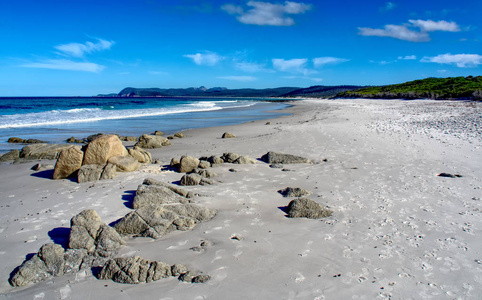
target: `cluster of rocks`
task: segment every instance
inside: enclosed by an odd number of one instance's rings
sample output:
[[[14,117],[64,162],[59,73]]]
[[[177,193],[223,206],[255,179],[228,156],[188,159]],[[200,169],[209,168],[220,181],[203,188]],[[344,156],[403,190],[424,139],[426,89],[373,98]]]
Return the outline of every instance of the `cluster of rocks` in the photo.
[[[78,183],[114,178],[118,172],[132,172],[139,168],[141,163],[151,163],[152,159],[150,153],[141,148],[136,146],[127,150],[116,135],[101,135],[82,148],[75,145],[61,151],[56,163],[53,175],[53,179],[62,179],[77,176]]]
[[[36,139],[24,139],[16,137],[10,137],[7,142],[10,143],[30,144],[46,143],[47,142]]]
[[[288,187],[277,191],[285,197],[297,197],[297,199],[291,200],[287,207],[285,211],[289,218],[302,218],[317,219],[331,216],[333,213],[333,211],[324,207],[320,204],[310,199],[300,197],[306,196],[312,194],[307,190],[300,188],[296,188]]]
[[[61,151],[69,148],[73,146],[66,144],[31,144],[24,147],[20,150],[16,149],[9,152],[5,154],[0,157],[0,162],[11,161],[21,162],[24,161],[29,161],[37,159],[46,159],[50,160],[57,159]]]
[[[198,223],[210,220],[216,215],[217,211],[199,206],[192,203],[193,193],[189,192],[177,187],[151,179],[146,179],[138,188],[133,203],[134,212],[129,213],[117,222],[113,227],[122,235],[130,235],[148,237],[157,239],[172,231],[179,230],[183,231],[190,230]]]

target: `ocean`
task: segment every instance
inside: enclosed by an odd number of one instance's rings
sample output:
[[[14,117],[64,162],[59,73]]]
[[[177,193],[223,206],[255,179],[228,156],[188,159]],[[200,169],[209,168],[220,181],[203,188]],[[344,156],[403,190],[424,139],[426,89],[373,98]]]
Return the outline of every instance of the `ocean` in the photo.
[[[265,119],[284,114],[278,111],[290,105],[273,99],[251,98],[227,98],[147,97],[72,97],[30,98],[0,98],[0,155],[14,149],[20,149],[25,145],[8,143],[8,137],[18,137],[24,139],[37,139],[51,143],[64,143],[67,138],[73,137],[81,139],[95,133],[113,133],[126,136],[138,136],[152,133],[157,130],[162,131],[168,135],[177,132],[189,129],[239,124],[255,120]]]

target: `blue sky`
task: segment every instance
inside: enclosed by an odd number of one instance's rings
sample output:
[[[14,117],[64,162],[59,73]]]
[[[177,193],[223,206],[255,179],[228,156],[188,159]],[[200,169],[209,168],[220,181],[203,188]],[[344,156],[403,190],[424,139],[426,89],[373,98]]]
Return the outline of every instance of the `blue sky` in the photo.
[[[88,96],[103,93],[116,93],[125,87],[217,87],[240,88],[247,87],[262,88],[286,86],[308,87],[314,85],[377,85],[397,83],[429,77],[481,75],[482,65],[482,26],[480,16],[482,0],[328,1],[302,1],[178,0],[119,0],[115,1],[83,0],[56,1],[52,0],[0,0],[0,30],[2,37],[0,52],[0,96]]]

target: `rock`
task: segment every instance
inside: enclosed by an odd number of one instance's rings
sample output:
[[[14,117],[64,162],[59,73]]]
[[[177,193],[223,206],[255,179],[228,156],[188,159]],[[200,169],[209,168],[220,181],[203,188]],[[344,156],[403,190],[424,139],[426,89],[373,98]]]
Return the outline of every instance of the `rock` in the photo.
[[[116,156],[109,158],[108,163],[116,166],[116,171],[119,172],[132,172],[138,170],[140,166],[139,162],[134,157],[130,156]]]
[[[180,159],[176,158],[172,158],[170,162],[170,165],[172,168],[179,169],[180,165]]]
[[[164,132],[160,131],[155,131],[154,134],[156,136],[160,136],[164,135]]]
[[[64,266],[64,272],[65,274],[77,272],[80,268],[84,260],[84,259],[87,255],[87,251],[84,249],[68,249],[65,251],[64,258],[65,263]]]
[[[31,169],[31,170],[38,171],[50,169],[53,169],[54,167],[53,165],[47,164],[35,164]]]
[[[44,262],[39,258],[38,253],[29,259],[23,262],[21,266],[17,269],[11,277],[9,281],[10,284],[15,287],[22,286],[33,283],[37,283],[45,280],[53,276],[49,273],[47,267]]]
[[[93,141],[99,137],[100,137],[104,134],[100,133],[95,134],[91,135],[86,138],[86,141],[89,143]]]
[[[99,230],[103,223],[100,217],[95,210],[91,209],[87,209],[72,217],[70,223],[71,227],[75,226],[79,226],[85,228],[90,236],[95,239],[97,238],[97,234]],[[73,249],[76,249],[76,247],[69,247]]]
[[[10,143],[24,143],[24,140],[20,138],[16,137],[13,137],[9,138],[7,142]]]
[[[178,279],[181,281],[186,282],[187,282],[191,283],[194,277],[196,277],[196,273],[195,273],[191,271],[188,271],[180,275]]]
[[[47,143],[46,141],[42,141],[37,139],[29,139],[22,141],[27,144],[43,144]]]
[[[109,159],[116,156],[127,156],[128,152],[120,140],[116,135],[103,135],[99,136],[87,145],[85,151],[83,165],[87,165],[94,164],[98,165],[105,166]]]
[[[208,158],[208,162],[210,162],[212,166],[215,165],[219,164],[223,164],[224,162],[224,160],[220,157],[215,156],[211,156]]]
[[[133,235],[149,237],[157,239],[174,230],[190,230],[198,223],[212,219],[216,215],[216,211],[201,207],[194,204],[190,204],[172,203],[173,204],[151,205],[145,205],[135,211],[128,214],[118,221],[114,226],[117,232],[122,235]]]
[[[64,250],[61,245],[55,244],[44,244],[40,249],[38,253],[39,258],[44,261],[47,268],[47,272],[54,276],[62,276],[64,273]]]
[[[124,140],[128,142],[136,142],[138,141],[138,137],[130,136],[126,136]]]
[[[200,184],[203,177],[202,176],[197,174],[191,173],[192,174],[187,174],[182,177],[180,183],[181,186],[193,186],[198,185]]]
[[[146,178],[143,182],[144,186],[145,185],[162,186],[167,188],[179,195],[186,198],[193,198],[194,196],[192,192],[183,189],[176,186],[172,185],[150,178]],[[182,200],[181,203],[183,203]]]
[[[103,267],[99,274],[99,279],[103,279],[105,280],[110,279],[116,282],[121,283],[133,284],[146,283],[159,280],[163,278],[167,278],[171,276],[178,276],[172,274],[172,267],[164,262],[147,260],[137,256],[132,257],[125,257],[110,259]]]
[[[189,156],[184,156],[180,158],[179,171],[181,173],[187,173],[191,172],[198,167],[200,162],[199,159]]]
[[[306,190],[301,188],[297,188],[287,187],[287,188],[279,190],[278,189],[278,193],[282,194],[285,197],[300,197],[312,194],[310,192]]]
[[[174,139],[174,136],[167,136],[167,139],[172,140]]]
[[[120,247],[125,244],[124,240],[120,236],[115,229],[105,224],[102,224],[97,234],[96,243],[96,252],[102,252],[103,256],[108,256],[108,252],[113,252],[120,248]]]
[[[20,153],[20,158],[33,159],[57,159],[59,155],[62,150],[67,149],[72,146],[68,144],[34,144],[23,147]]]
[[[84,154],[79,147],[74,146],[67,149],[62,150],[59,155],[59,157],[56,163],[53,175],[53,179],[62,179],[75,176],[80,168],[81,168]]]
[[[269,152],[267,153],[260,158],[267,163],[272,164],[286,164],[305,163],[310,163],[311,161],[303,157],[291,155],[289,154],[285,154],[274,152]]]
[[[228,132],[225,132],[222,136],[223,139],[228,138],[234,138],[237,137],[233,134]]]
[[[204,283],[211,279],[211,276],[204,274],[200,274],[202,275],[198,275],[193,278],[192,279],[192,283]]]
[[[206,160],[200,160],[198,167],[198,168],[202,169],[206,169],[210,167],[211,167],[211,163],[210,163]]]
[[[168,139],[161,136],[151,135],[147,135],[145,134],[140,137],[139,136],[139,141],[134,145],[136,146],[147,149],[160,148],[164,146],[168,146],[172,144],[170,142]]]
[[[95,164],[92,164],[88,165],[84,165],[78,170],[77,177],[77,182],[79,183],[95,181],[100,180],[102,174],[104,170],[103,166]]]
[[[216,176],[217,176],[217,174],[209,170],[201,170],[196,173],[204,178],[212,178]]]
[[[185,137],[184,134],[179,132],[180,133],[176,133],[175,132],[174,137],[179,138],[184,138]]]
[[[189,200],[184,196],[176,192],[165,186],[153,185],[147,185],[143,184],[138,187],[133,203],[133,208],[137,209],[147,205],[158,205],[172,203],[189,203]]]
[[[224,153],[222,157],[221,155],[221,159],[223,159],[223,161],[228,163],[232,163],[237,159],[239,158],[239,155],[235,153]]]
[[[234,161],[232,162],[235,164],[256,164],[256,160],[252,158],[245,156],[240,156]]]
[[[454,178],[459,178],[463,177],[462,175],[458,174],[442,173],[438,174],[437,176],[441,177]]]
[[[11,161],[11,160],[15,160],[20,158],[20,150],[14,149],[16,150],[11,150],[11,151],[4,154],[0,157],[0,162]]]
[[[270,164],[269,167],[272,168],[282,169],[284,166],[281,164]]]
[[[117,166],[113,164],[109,163],[103,168],[101,175],[99,179],[102,180],[106,180],[115,178],[117,175]]]
[[[174,264],[173,266],[172,264],[171,270],[172,276],[180,276],[180,275],[185,273],[188,272],[188,268],[185,265],[181,264]]]
[[[265,125],[271,125],[271,122],[266,122]]]
[[[332,215],[333,211],[325,208],[321,205],[314,201],[306,198],[297,198],[299,199],[292,200],[287,207],[286,212],[290,218],[304,218],[317,219],[325,217],[328,217]]]
[[[135,148],[130,148],[128,149],[129,155],[133,157],[140,163],[145,163],[149,164],[152,162],[152,158],[151,154],[147,151],[139,147],[135,146],[133,147]]]

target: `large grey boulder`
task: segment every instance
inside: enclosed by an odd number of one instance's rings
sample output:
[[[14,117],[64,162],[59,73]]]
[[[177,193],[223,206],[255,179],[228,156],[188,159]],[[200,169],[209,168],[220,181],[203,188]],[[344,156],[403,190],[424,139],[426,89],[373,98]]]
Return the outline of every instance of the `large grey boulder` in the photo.
[[[130,148],[128,149],[129,155],[136,159],[139,163],[146,163],[150,164],[152,162],[152,158],[151,154],[147,151],[137,146],[134,146],[134,148]]]
[[[306,163],[310,163],[311,161],[303,157],[293,155],[289,154],[285,154],[271,151],[262,156],[261,159],[267,163],[272,164],[287,164]]]
[[[159,186],[167,187],[168,188],[172,191],[186,198],[193,198],[195,195],[191,192],[173,185],[169,184],[150,178],[146,178],[143,182],[144,185]]]
[[[182,156],[180,160],[179,167],[179,172],[182,173],[187,173],[191,172],[199,166],[200,160],[191,156]]]
[[[225,153],[221,156],[221,160],[222,158],[224,162],[228,163],[232,163],[237,160],[240,156],[236,153]]]
[[[145,134],[140,137],[139,136],[139,140],[135,145],[135,146],[147,149],[160,148],[164,146],[168,146],[172,144],[171,143],[167,138],[161,136],[155,135],[149,135]]]
[[[62,150],[67,149],[72,146],[68,144],[31,144],[23,147],[20,153],[20,158],[31,159],[57,159],[59,155]]]
[[[193,186],[198,185],[202,182],[200,181],[204,178],[201,175],[193,173],[189,174],[187,174],[182,177],[180,181],[180,185],[183,186]]]
[[[108,163],[116,166],[116,171],[119,172],[132,172],[138,170],[140,166],[140,164],[137,159],[131,156],[116,156],[109,158]]]
[[[85,151],[83,165],[95,164],[105,166],[109,159],[116,156],[127,156],[128,152],[117,135],[109,134],[111,135],[101,135],[96,138],[87,145]]]
[[[174,230],[181,230],[183,231],[192,229],[198,223],[212,219],[216,215],[216,211],[193,204],[171,203],[173,204],[151,205],[143,206],[135,211],[128,214],[117,222],[114,227],[120,235],[132,235],[149,237],[157,239]]]
[[[292,200],[289,204],[286,210],[288,217],[293,218],[304,218],[317,219],[331,216],[333,213],[333,211],[325,208],[318,203],[312,200],[305,198],[297,198],[299,199]]]
[[[59,157],[56,163],[53,175],[53,179],[62,179],[71,177],[75,176],[82,165],[84,153],[81,151],[80,147],[72,146],[71,148],[65,149],[60,152]]]
[[[96,181],[100,179],[102,174],[104,170],[104,166],[95,164],[91,164],[89,165],[84,165],[78,170],[77,179],[78,183]]]
[[[282,194],[285,197],[300,197],[308,195],[312,194],[311,193],[305,189],[299,188],[286,187],[285,189],[278,190],[278,193]]]
[[[4,154],[0,157],[0,162],[10,161],[15,160],[19,158],[20,158],[20,150],[14,149],[15,150],[11,150],[11,151]]]
[[[138,187],[133,203],[133,208],[137,209],[147,205],[158,205],[172,203],[187,203],[191,202],[185,197],[190,194],[186,191],[182,192],[180,190],[174,190],[166,186],[158,185],[149,185],[143,184]]]

